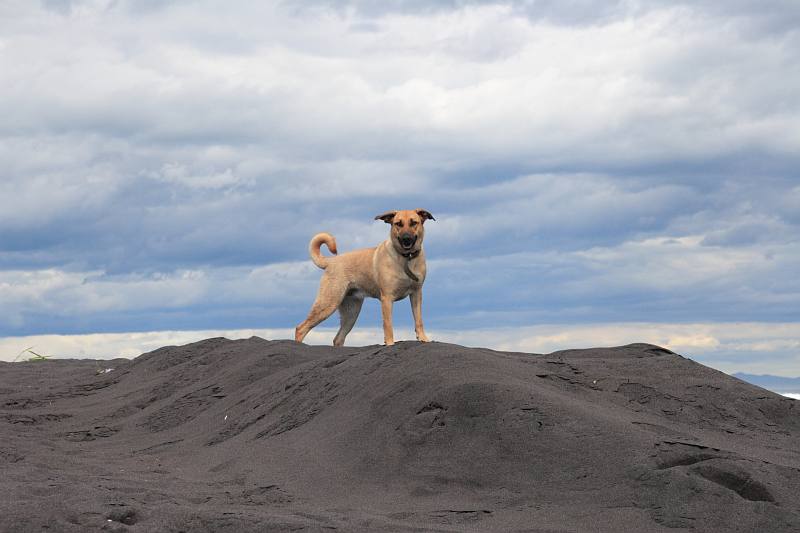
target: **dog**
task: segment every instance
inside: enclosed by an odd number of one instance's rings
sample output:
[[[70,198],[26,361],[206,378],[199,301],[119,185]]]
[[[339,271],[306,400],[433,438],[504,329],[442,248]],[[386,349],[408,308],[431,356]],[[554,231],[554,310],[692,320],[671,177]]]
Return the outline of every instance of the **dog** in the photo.
[[[368,296],[380,300],[381,304],[384,342],[387,346],[394,344],[392,317],[393,303],[409,295],[413,314],[417,341],[428,342],[422,322],[422,288],[426,275],[425,253],[422,246],[424,237],[424,224],[426,220],[435,220],[431,213],[423,209],[390,211],[374,217],[391,225],[389,237],[376,247],[357,250],[338,255],[334,237],[327,233],[319,233],[312,238],[309,244],[309,253],[314,264],[324,270],[317,296],[306,319],[295,328],[295,340],[301,343],[310,330],[330,316],[337,308],[340,314],[340,327],[333,341],[333,346],[342,346],[358,317],[364,298]],[[321,255],[320,248],[323,242],[335,256],[327,257]]]

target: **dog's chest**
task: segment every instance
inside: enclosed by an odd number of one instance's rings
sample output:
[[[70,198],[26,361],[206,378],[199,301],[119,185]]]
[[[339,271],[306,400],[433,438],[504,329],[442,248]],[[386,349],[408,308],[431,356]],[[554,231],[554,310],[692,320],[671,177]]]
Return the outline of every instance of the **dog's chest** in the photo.
[[[399,300],[406,297],[416,290],[417,290],[424,280],[424,273],[419,273],[412,265],[411,269],[419,281],[412,280],[402,268],[394,269],[391,278],[391,284],[394,299]]]
[[[394,288],[394,292],[393,296],[395,301],[400,300],[408,296],[412,291],[414,287],[414,283],[409,279],[406,281],[402,280],[397,283]]]

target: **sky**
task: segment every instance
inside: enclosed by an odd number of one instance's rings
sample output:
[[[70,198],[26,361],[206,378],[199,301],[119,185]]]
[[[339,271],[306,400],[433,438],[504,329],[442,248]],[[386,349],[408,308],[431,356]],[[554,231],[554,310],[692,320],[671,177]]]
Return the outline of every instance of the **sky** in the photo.
[[[425,224],[428,265],[424,306],[426,329],[432,339],[533,352],[643,341],[659,343],[724,371],[800,376],[800,6],[795,0],[731,1],[343,1],[274,2],[1,0],[0,10],[0,360],[14,359],[28,346],[52,356],[130,357],[158,345],[193,341],[207,334],[289,336],[313,302],[321,272],[307,259],[308,240],[320,230],[334,234],[341,252],[374,245],[386,238],[388,227],[373,217],[390,209],[425,208],[437,218]],[[381,343],[379,305],[367,302],[349,344]],[[413,339],[408,303],[398,301],[394,315],[398,331]],[[338,323],[334,316],[311,335],[309,342],[330,343]]]

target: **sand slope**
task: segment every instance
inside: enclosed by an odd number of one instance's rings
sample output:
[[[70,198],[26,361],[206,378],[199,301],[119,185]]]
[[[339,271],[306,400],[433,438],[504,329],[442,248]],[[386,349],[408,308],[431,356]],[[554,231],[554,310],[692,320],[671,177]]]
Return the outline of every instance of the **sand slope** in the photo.
[[[0,531],[195,531],[683,531],[800,531],[800,403],[763,390],[652,345],[638,344],[615,348],[564,351],[546,355],[499,352],[438,343],[403,342],[391,347],[316,347],[257,338],[235,341],[217,338],[181,347],[165,347],[130,361],[64,361],[0,364]]]

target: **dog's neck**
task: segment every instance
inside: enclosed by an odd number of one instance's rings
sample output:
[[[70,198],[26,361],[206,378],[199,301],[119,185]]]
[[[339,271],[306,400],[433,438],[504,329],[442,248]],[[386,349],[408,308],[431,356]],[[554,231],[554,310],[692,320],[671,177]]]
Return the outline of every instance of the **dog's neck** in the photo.
[[[409,266],[410,261],[418,256],[421,252],[421,248],[418,250],[406,253],[400,253],[400,255],[406,259],[403,265],[404,272],[409,278],[415,282],[419,282],[419,278],[416,274],[412,272]]]

